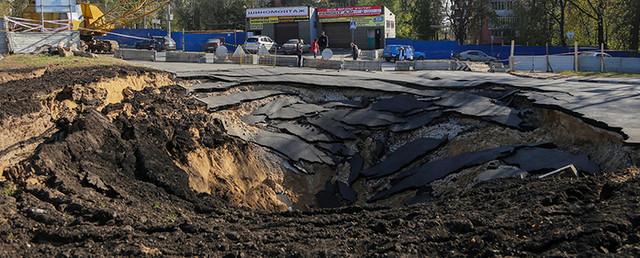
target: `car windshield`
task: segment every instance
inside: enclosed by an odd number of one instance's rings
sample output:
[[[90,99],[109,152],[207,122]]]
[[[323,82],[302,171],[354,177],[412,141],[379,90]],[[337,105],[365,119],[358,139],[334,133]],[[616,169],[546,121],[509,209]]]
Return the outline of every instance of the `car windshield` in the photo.
[[[298,43],[298,40],[294,39],[290,40],[286,42],[290,44],[294,44]]]
[[[245,41],[251,43],[259,41],[258,40],[258,38],[249,38]]]

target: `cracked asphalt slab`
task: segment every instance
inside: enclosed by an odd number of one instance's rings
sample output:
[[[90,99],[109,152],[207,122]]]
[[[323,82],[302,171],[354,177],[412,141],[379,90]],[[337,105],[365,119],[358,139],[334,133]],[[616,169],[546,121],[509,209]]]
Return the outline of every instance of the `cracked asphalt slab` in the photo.
[[[234,73],[239,75],[234,80],[242,79],[246,82],[258,80],[270,81],[295,82],[296,78],[287,75],[317,75],[321,78],[331,77],[338,82],[332,85],[346,87],[360,85],[351,83],[356,77],[370,83],[370,87],[394,91],[401,90],[396,87],[389,87],[385,82],[401,83],[411,89],[404,92],[413,92],[413,89],[439,89],[444,88],[457,89],[478,87],[488,83],[506,85],[521,89],[525,92],[519,93],[528,97],[537,104],[544,105],[564,111],[583,115],[585,119],[601,122],[603,127],[611,129],[618,129],[628,143],[633,144],[640,143],[640,120],[636,119],[633,112],[628,111],[640,109],[640,85],[633,83],[626,84],[622,81],[614,83],[577,81],[571,78],[551,79],[524,78],[503,74],[494,74],[467,72],[432,71],[422,72],[416,72],[412,74],[388,72],[378,72],[374,73],[354,71],[343,71],[285,68],[258,67],[254,68],[240,68],[232,66],[225,67],[226,70],[219,71],[219,66],[213,65],[206,71],[203,66],[195,66],[199,74],[207,75],[226,74]],[[180,70],[165,64],[157,63],[140,62],[139,64],[174,72],[187,72],[187,77],[190,68],[186,67]],[[326,82],[308,81],[300,78],[299,83],[317,83],[317,85],[326,85]],[[342,83],[340,78],[345,78]]]

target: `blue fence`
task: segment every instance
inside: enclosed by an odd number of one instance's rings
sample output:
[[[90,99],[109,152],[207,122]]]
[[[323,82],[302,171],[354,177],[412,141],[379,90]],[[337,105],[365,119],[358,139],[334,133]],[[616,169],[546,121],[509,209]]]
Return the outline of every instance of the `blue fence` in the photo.
[[[135,43],[142,39],[136,39],[139,38],[149,38],[153,36],[166,36],[167,32],[163,30],[157,29],[114,29],[110,33],[103,37],[99,37],[100,39],[117,41],[121,47],[127,47],[131,48],[135,47]],[[129,36],[138,37],[135,38],[120,36],[118,34]]]
[[[182,50],[194,52],[200,52],[204,51],[204,47],[208,39],[217,38],[224,38],[227,48],[231,51],[235,51],[235,46],[244,43],[247,36],[251,36],[252,32],[228,32],[212,33],[190,32],[184,32],[184,36],[182,32],[172,32],[171,37],[176,43],[177,50]],[[135,43],[141,40],[140,38],[149,38],[153,36],[166,36],[168,32],[158,29],[116,29],[106,36],[99,38],[109,40],[114,40],[118,42],[121,47],[130,48],[135,47]]]
[[[202,52],[208,39],[217,38],[223,38],[226,45],[230,52],[235,51],[236,46],[244,43],[247,37],[253,34],[250,32],[233,32],[211,33],[207,33],[187,32],[183,34],[182,32],[173,32],[172,37],[176,42],[178,50],[183,50],[193,52]]]
[[[510,54],[510,45],[461,45],[454,41],[433,41],[423,40],[401,39],[392,38],[385,41],[387,45],[397,44],[406,45],[411,45],[417,51],[425,52],[427,59],[449,59],[453,54],[469,50],[479,50],[484,52],[489,55],[496,57],[501,60],[507,60]],[[515,45],[515,55],[546,55],[546,46],[523,46]],[[549,54],[553,55],[573,53],[573,47],[549,46]],[[615,57],[629,57],[632,53],[625,51],[605,51]],[[591,47],[580,47],[578,51],[598,51],[598,49]]]

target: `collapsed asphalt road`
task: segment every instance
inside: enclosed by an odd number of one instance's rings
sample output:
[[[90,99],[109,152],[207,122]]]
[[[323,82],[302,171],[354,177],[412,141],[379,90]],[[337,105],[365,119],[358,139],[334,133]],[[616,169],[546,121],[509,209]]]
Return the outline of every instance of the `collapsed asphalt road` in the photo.
[[[625,129],[612,129],[603,122],[575,115],[574,111],[537,103],[529,98],[539,90],[487,83],[463,89],[417,87],[411,84],[349,76],[325,76],[296,70],[296,75],[257,69],[258,75],[232,71],[181,74],[172,82],[166,73],[134,67],[103,67],[86,69],[54,69],[35,77],[8,81],[0,85],[0,117],[5,135],[0,146],[2,174],[0,200],[0,256],[168,255],[297,256],[454,255],[490,256],[501,255],[635,255],[640,251],[638,195],[640,187],[637,170],[632,169],[638,158],[636,147],[626,142]],[[535,176],[571,164],[581,172],[578,178],[551,177],[539,180]]]

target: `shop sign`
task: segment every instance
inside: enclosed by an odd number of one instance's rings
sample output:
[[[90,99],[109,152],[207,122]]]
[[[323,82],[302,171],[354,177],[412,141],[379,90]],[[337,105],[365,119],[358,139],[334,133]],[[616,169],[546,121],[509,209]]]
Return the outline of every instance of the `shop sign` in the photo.
[[[246,9],[246,18],[271,17],[295,16],[302,16],[309,17],[309,6],[300,6],[296,7],[284,7],[272,8],[268,8]]]
[[[318,8],[317,11],[319,19],[324,19],[342,17],[349,17],[372,16],[376,16],[383,15],[383,6],[361,6],[357,7],[352,7],[330,8]]]
[[[325,19],[320,20],[320,22],[325,23],[330,23],[347,22],[351,23],[352,21],[356,23],[358,28],[359,27],[369,27],[384,26],[384,17],[385,16],[381,15],[380,16],[370,17],[341,17],[337,18]]]
[[[264,27],[263,24],[249,24],[249,30],[263,30]]]

